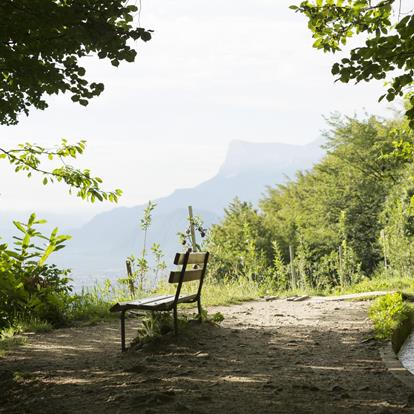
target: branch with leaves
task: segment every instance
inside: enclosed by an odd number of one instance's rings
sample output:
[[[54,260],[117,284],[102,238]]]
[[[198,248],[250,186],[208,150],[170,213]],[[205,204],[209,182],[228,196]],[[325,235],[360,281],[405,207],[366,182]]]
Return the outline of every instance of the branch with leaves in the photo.
[[[113,66],[118,66],[122,61],[133,62],[137,54],[134,48],[134,42],[140,39],[145,42],[151,39],[151,31],[134,25],[134,16],[138,11],[137,6],[130,4],[128,0],[74,0],[70,1],[56,0],[1,0],[0,5],[0,14],[2,18],[0,29],[0,124],[12,125],[18,123],[18,116],[22,113],[28,115],[30,108],[45,109],[49,106],[43,96],[69,92],[72,100],[84,106],[88,105],[89,100],[101,94],[105,86],[99,82],[90,82],[85,78],[86,70],[80,63],[81,58],[96,55],[100,59],[108,59]]]
[[[348,40],[356,35],[363,34],[368,36],[362,45],[351,49],[348,56],[335,63],[332,68],[332,74],[336,76],[338,81],[346,83],[350,81],[358,82],[376,80],[388,80],[388,90],[379,98],[380,102],[384,98],[389,102],[410,92],[414,84],[414,15],[412,11],[400,19],[403,14],[393,9],[396,4],[396,0],[383,0],[376,2],[369,0],[316,0],[315,2],[304,1],[298,6],[290,6],[295,11],[304,14],[308,19],[308,26],[315,40],[313,47],[324,51],[333,53],[341,51],[341,47],[347,44]],[[414,95],[408,96],[409,106],[406,112],[411,128],[414,128]]]
[[[11,165],[15,167],[15,172],[25,172],[29,178],[35,173],[40,174],[43,178],[43,185],[57,181],[66,183],[69,187],[69,193],[75,190],[77,196],[85,200],[93,202],[97,200],[102,201],[106,200],[112,202],[117,202],[122,193],[121,189],[116,189],[112,191],[104,191],[100,187],[103,182],[101,178],[92,176],[89,169],[79,170],[65,163],[65,159],[75,159],[84,152],[87,142],[83,140],[75,144],[69,144],[66,139],[62,139],[61,144],[54,148],[47,148],[34,144],[29,143],[19,144],[17,148],[11,149],[7,149],[0,147],[0,158],[8,161]],[[46,162],[52,162],[58,160],[59,166],[48,169],[42,166]]]

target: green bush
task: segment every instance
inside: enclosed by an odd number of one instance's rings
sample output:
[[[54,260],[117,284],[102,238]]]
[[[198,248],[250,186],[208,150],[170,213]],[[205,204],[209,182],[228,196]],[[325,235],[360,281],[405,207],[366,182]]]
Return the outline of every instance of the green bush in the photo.
[[[369,310],[369,316],[373,322],[375,330],[375,334],[378,339],[385,340],[389,340],[394,332],[402,322],[408,318],[413,309],[411,306],[404,302],[401,293],[395,293],[393,294],[388,294],[379,298],[374,301]]]
[[[48,238],[36,230],[36,225],[44,223],[44,220],[36,220],[36,215],[32,214],[27,223],[14,222],[17,229],[21,232],[21,236],[15,236],[15,250],[9,249],[7,244],[0,244],[0,330],[10,327],[24,320],[36,319],[48,322],[54,326],[60,326],[65,323],[67,310],[72,299],[70,295],[71,291],[70,280],[67,276],[70,271],[59,269],[53,265],[44,264],[50,255],[64,247],[63,243],[71,237],[57,234],[57,227]]]

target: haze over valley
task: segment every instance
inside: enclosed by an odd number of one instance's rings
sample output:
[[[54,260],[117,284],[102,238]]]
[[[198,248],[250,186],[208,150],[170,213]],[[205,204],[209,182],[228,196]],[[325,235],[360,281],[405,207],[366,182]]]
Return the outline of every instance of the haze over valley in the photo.
[[[248,201],[256,205],[261,195],[265,193],[266,187],[283,183],[289,178],[294,178],[296,171],[308,169],[322,158],[324,152],[321,148],[322,139],[306,145],[292,145],[281,143],[251,143],[237,140],[230,143],[224,163],[214,177],[192,188],[178,189],[168,196],[154,200],[157,206],[153,213],[153,219],[148,238],[148,246],[154,242],[160,243],[168,266],[171,262],[174,252],[181,250],[177,235],[178,231],[183,231],[187,225],[187,206],[192,204],[195,214],[201,217],[207,227],[219,221],[224,214],[224,208],[236,197],[243,201]],[[109,211],[98,214],[86,222],[84,217],[73,214],[63,215],[38,214],[42,218],[48,219],[48,224],[42,227],[49,230],[59,223],[60,233],[66,232],[72,235],[72,239],[67,242],[67,247],[49,259],[58,266],[72,269],[72,275],[75,286],[91,286],[97,281],[102,281],[106,278],[116,279],[125,275],[125,258],[132,254],[137,255],[142,247],[143,237],[139,224],[146,204],[130,207],[117,207]],[[17,215],[3,214],[0,230],[9,243],[16,232],[11,222]],[[19,213],[18,219],[24,220],[31,212]]]

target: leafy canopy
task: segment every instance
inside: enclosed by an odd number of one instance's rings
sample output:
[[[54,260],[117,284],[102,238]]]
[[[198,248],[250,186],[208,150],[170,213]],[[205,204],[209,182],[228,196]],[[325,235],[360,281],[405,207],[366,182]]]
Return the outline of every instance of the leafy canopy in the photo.
[[[337,76],[337,80],[347,83],[352,80],[356,82],[383,79],[389,81],[387,92],[379,98],[392,101],[398,96],[402,96],[408,92],[413,84],[414,68],[414,15],[412,11],[406,14],[399,11],[394,11],[397,2],[393,0],[382,0],[378,1],[364,0],[316,0],[314,1],[304,1],[298,6],[291,6],[292,9],[305,15],[309,19],[308,26],[313,34],[315,48],[334,53],[340,51],[342,46],[347,44],[349,38],[359,34],[364,34],[365,38],[361,45],[351,49],[348,56],[335,63],[332,68],[332,74]],[[414,129],[414,95],[408,95],[410,106],[406,113],[410,123],[410,127]]]
[[[101,59],[108,58],[113,66],[118,66],[121,61],[133,62],[137,54],[129,42],[139,39],[146,41],[151,39],[151,32],[133,25],[134,14],[139,9],[125,0],[1,0],[0,5],[1,24],[0,29],[0,124],[10,125],[18,123],[18,115],[22,113],[28,114],[31,107],[44,109],[48,106],[44,96],[68,92],[72,100],[86,106],[89,100],[103,91],[104,87],[103,83],[91,82],[85,79],[86,70],[80,63],[81,58],[95,54]]]
[[[221,222],[211,227],[207,247],[211,254],[210,272],[218,280],[249,278],[276,289],[296,288],[319,289],[329,291],[338,287],[344,290],[364,277],[371,277],[379,272],[386,271],[388,275],[412,275],[414,270],[414,223],[412,212],[414,207],[409,198],[414,194],[412,152],[414,137],[414,131],[408,127],[405,120],[384,120],[371,117],[364,119],[335,116],[328,120],[329,129],[325,134],[327,155],[309,171],[299,172],[295,179],[267,190],[267,194],[260,200],[258,211],[247,203],[236,200],[229,205]]]
[[[86,106],[89,100],[103,91],[103,84],[85,80],[86,70],[80,64],[82,58],[95,53],[100,59],[108,58],[113,66],[118,66],[121,61],[133,62],[137,53],[129,43],[138,39],[148,41],[151,37],[151,32],[133,25],[133,16],[138,8],[124,0],[1,0],[0,5],[0,125],[16,125],[22,112],[28,116],[30,108],[47,109],[46,95],[70,93],[73,101]],[[6,243],[0,243],[0,330],[14,325],[23,318],[36,318],[60,326],[65,322],[70,305],[74,299],[70,297],[68,271],[45,263],[51,254],[63,248],[70,236],[58,234],[57,227],[48,238],[36,230],[36,225],[44,223],[32,214],[27,223],[13,222],[22,235],[15,238],[15,249],[11,250]],[[71,145],[64,139],[60,144],[50,149],[27,142],[9,150],[0,146],[0,159],[7,161],[18,172],[26,173],[29,178],[34,173],[41,174],[44,185],[54,181],[67,183],[71,192],[75,188],[78,196],[89,201],[104,200],[116,202],[121,193],[119,189],[107,192],[100,188],[102,181],[99,177],[94,177],[88,169],[80,170],[69,165],[64,161],[76,158],[85,151],[85,140]]]
[[[44,95],[70,93],[73,101],[85,106],[91,98],[100,94],[104,88],[103,83],[90,82],[85,78],[86,70],[81,65],[81,59],[93,54],[102,59],[108,58],[113,66],[118,66],[121,61],[133,62],[137,54],[130,42],[140,39],[146,41],[151,40],[151,31],[134,26],[133,22],[137,7],[124,0],[5,0],[0,2],[0,13],[2,20],[0,27],[0,124],[7,125],[17,124],[21,113],[28,115],[30,107],[44,110],[48,106]],[[26,172],[29,178],[34,172],[40,174],[45,185],[53,181],[64,182],[69,186],[70,193],[75,188],[77,196],[92,202],[107,200],[115,203],[122,192],[118,189],[108,192],[101,190],[102,180],[98,177],[93,177],[88,169],[81,170],[65,163],[65,158],[75,158],[83,153],[86,143],[82,141],[71,145],[66,140],[62,140],[61,144],[54,148],[47,148],[31,143],[20,144],[17,148],[8,149],[0,147],[0,159],[4,159],[14,166],[16,172]],[[44,160],[60,163],[46,168]]]

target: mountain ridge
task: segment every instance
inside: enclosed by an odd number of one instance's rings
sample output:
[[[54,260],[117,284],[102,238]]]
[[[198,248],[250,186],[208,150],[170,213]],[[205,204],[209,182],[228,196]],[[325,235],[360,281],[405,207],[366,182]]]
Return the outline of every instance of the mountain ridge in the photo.
[[[206,226],[218,222],[224,213],[224,209],[235,197],[256,204],[263,195],[267,187],[285,183],[288,179],[292,179],[296,173],[310,168],[323,157],[324,151],[321,147],[321,139],[305,145],[298,145],[279,143],[255,143],[236,140],[231,142],[223,164],[213,177],[191,188],[176,189],[170,194],[154,201],[157,205],[153,213],[153,220],[148,236],[148,246],[155,242],[159,242],[165,254],[165,258],[168,264],[174,252],[181,250],[176,233],[185,229],[187,225],[187,206],[192,204],[195,214],[202,217]],[[50,260],[61,267],[72,268],[76,285],[88,285],[107,277],[113,279],[124,274],[125,259],[133,253],[138,254],[142,243],[143,235],[139,224],[146,204],[129,207],[121,206],[99,213],[80,227],[71,231],[72,237],[66,247]]]

